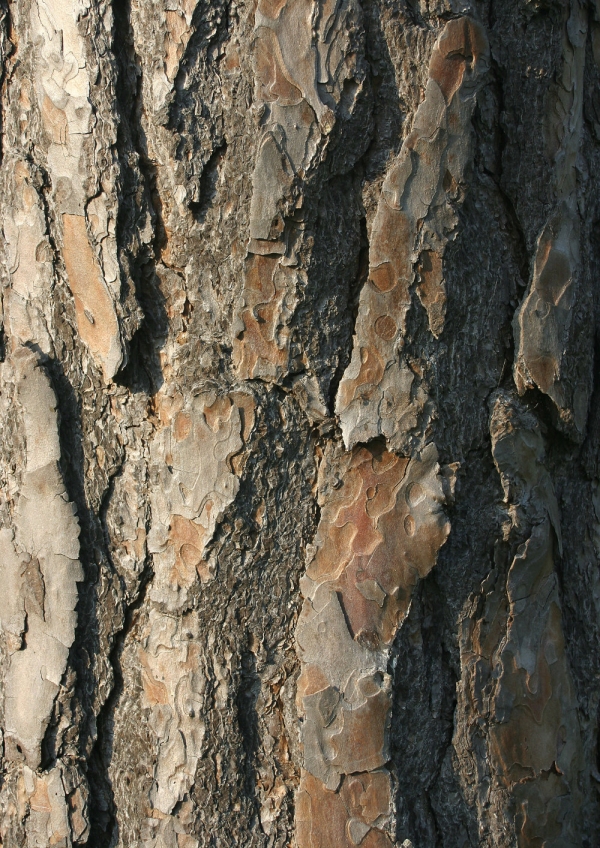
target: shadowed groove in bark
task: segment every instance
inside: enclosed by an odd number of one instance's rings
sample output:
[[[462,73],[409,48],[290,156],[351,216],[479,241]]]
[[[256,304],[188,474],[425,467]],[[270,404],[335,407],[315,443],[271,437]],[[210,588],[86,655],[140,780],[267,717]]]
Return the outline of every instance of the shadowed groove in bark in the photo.
[[[366,282],[368,275],[368,265],[369,245],[366,219],[363,215],[360,219],[360,238],[356,272],[354,280],[349,284],[347,309],[350,314],[348,340],[342,347],[337,366],[331,381],[329,391],[329,410],[333,412],[340,382],[350,360],[351,352],[351,341],[354,334],[354,329],[358,312],[358,302],[361,288]]]
[[[198,74],[204,71],[203,64],[210,64],[219,60],[219,50],[226,41],[230,33],[231,0],[218,0],[214,2],[207,0],[198,0],[193,15],[191,23],[192,33],[181,58],[174,86],[174,95],[169,106],[168,121],[167,127],[175,132],[180,132],[183,136],[181,121],[186,119],[186,113],[194,115],[196,104],[194,100],[193,83],[197,82]]]
[[[259,744],[259,730],[258,725],[257,702],[260,691],[260,680],[256,671],[256,657],[250,650],[246,649],[241,651],[239,676],[236,697],[237,712],[244,754],[242,769],[245,773],[245,792],[251,797],[255,795],[254,789],[256,780],[256,760]],[[256,815],[258,816],[258,804],[255,800]]]
[[[145,158],[139,89],[141,71],[135,55],[130,20],[131,2],[113,2],[114,20],[113,47],[117,61],[117,107],[120,113],[119,136],[120,161],[123,186],[118,222],[121,258],[126,257],[126,267],[135,285],[137,299],[144,313],[142,324],[131,340],[128,361],[115,381],[135,393],[146,394],[160,386],[161,374],[158,356],[161,340],[166,334],[166,316],[163,305],[164,299],[157,284],[152,251],[144,249],[132,256],[123,235],[135,228],[137,219],[136,208],[141,196],[143,206],[148,204],[148,179],[152,180],[152,170],[144,169]],[[104,848],[115,844],[119,836],[119,827],[112,786],[108,772],[112,760],[114,712],[124,686],[120,662],[124,642],[135,622],[136,613],[144,603],[147,586],[153,575],[148,557],[141,571],[133,598],[128,598],[123,578],[118,573],[108,551],[109,533],[106,523],[106,514],[114,492],[114,486],[128,459],[125,450],[121,462],[112,475],[103,497],[99,512],[102,523],[101,537],[106,546],[105,561],[109,583],[103,582],[105,592],[111,593],[110,579],[114,582],[117,600],[113,628],[108,640],[109,653],[106,659],[110,677],[105,688],[107,693],[93,721],[95,740],[88,757],[88,777],[92,794],[90,806],[90,832],[88,843]],[[160,214],[154,209],[155,239],[160,237]],[[106,601],[106,595],[101,596],[99,582],[95,596],[97,604]],[[131,154],[138,155],[131,166]]]
[[[140,577],[140,582],[137,596],[124,610],[122,627],[115,633],[108,661],[112,669],[113,681],[109,694],[101,708],[96,719],[96,729],[97,737],[88,759],[88,771],[90,786],[95,796],[95,801],[90,810],[90,832],[88,844],[104,848],[109,848],[117,844],[119,836],[118,812],[114,800],[114,793],[108,772],[113,754],[113,731],[114,713],[123,689],[123,678],[120,660],[125,640],[135,623],[136,615],[144,603],[147,587],[152,579],[152,568],[148,562]]]
[[[16,48],[11,39],[11,15],[8,0],[1,0],[0,5],[0,64],[1,68],[0,73],[0,163],[2,162],[4,151],[4,137],[2,131],[4,123],[3,102],[6,95],[7,83],[7,79],[9,72],[9,62],[14,66],[13,58],[16,52]]]
[[[96,591],[100,577],[100,570],[107,565],[107,556],[104,537],[96,512],[89,504],[85,489],[84,474],[85,460],[81,401],[57,357],[45,362],[58,400],[59,435],[61,444],[61,471],[69,498],[75,505],[80,527],[80,561],[84,570],[84,582],[79,583],[78,620],[74,643],[71,648],[65,677],[74,671],[76,675],[73,693],[82,710],[82,721],[79,728],[78,751],[79,757],[88,749],[93,732],[93,706],[97,682],[91,658],[98,655],[100,648],[98,633],[99,612]],[[50,724],[44,746],[46,758],[44,767],[49,768],[55,763],[58,754],[54,744],[59,715]]]
[[[120,114],[120,131],[122,142],[121,167],[123,175],[123,196],[119,208],[119,229],[122,241],[134,230],[139,219],[138,207],[147,208],[152,220],[154,237],[152,246],[143,246],[135,256],[128,255],[126,241],[120,248],[127,258],[126,268],[134,283],[137,300],[144,314],[143,322],[130,342],[129,360],[119,375],[119,380],[133,391],[152,394],[158,390],[162,382],[160,350],[168,332],[165,302],[156,273],[156,264],[160,259],[161,250],[166,238],[161,213],[161,204],[156,185],[156,166],[149,160],[145,135],[142,124],[142,104],[141,100],[142,68],[140,60],[135,51],[131,18],[131,0],[114,0],[113,9],[115,21],[113,37],[115,53],[118,63],[117,104]],[[136,167],[129,162],[133,151]]]
[[[199,191],[199,201],[189,201],[188,205],[194,216],[199,223],[203,223],[206,217],[207,212],[211,207],[215,197],[222,163],[227,154],[227,144],[225,140],[217,145],[204,167],[200,178]]]

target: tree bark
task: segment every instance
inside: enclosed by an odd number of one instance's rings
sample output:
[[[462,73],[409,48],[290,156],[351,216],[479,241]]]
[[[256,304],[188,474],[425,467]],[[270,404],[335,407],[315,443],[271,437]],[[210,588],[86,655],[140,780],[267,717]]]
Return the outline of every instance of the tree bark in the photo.
[[[0,514],[1,845],[28,846],[387,848],[571,848],[600,845],[598,721],[600,696],[600,398],[596,355],[600,309],[600,1],[584,0],[0,0],[1,113]]]

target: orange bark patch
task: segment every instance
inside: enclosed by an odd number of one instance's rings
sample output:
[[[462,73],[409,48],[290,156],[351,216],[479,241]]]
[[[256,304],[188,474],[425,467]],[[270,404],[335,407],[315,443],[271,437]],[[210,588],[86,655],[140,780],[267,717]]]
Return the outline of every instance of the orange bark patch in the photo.
[[[68,121],[65,112],[57,107],[47,95],[44,95],[42,103],[42,118],[44,126],[54,144],[67,145],[68,129]]]
[[[175,419],[173,427],[173,432],[175,439],[179,442],[185,440],[191,431],[192,423],[191,418],[188,413],[180,412]]]
[[[221,428],[229,421],[234,407],[232,399],[226,395],[220,395],[210,406],[206,406],[203,411],[206,422],[214,433],[218,433]]]
[[[168,10],[166,13],[166,23],[167,31],[165,35],[165,71],[168,79],[172,80],[175,78],[181,57],[182,57],[189,38],[190,30],[184,17],[180,12]]]
[[[378,385],[383,377],[385,367],[384,362],[376,349],[367,346],[361,347],[360,354],[361,363],[358,374],[354,379],[345,378],[341,381],[338,393],[338,406],[342,411],[349,405],[354,398],[359,397],[369,398],[371,393],[370,388]]]
[[[346,778],[338,792],[327,790],[319,780],[303,770],[296,802],[296,836],[298,848],[354,848],[359,844],[365,848],[392,848],[393,844],[385,831],[372,826],[377,817],[389,815],[390,802],[389,777],[385,772],[352,775]],[[381,805],[378,815],[373,817],[374,806]]]
[[[414,224],[406,213],[389,205],[383,198],[379,205],[373,228],[373,237],[371,250],[369,258],[370,264],[370,276],[376,275],[376,286],[382,291],[390,291],[402,280],[405,284],[401,297],[406,301],[408,294],[407,286],[412,278],[412,261],[411,256],[415,234]],[[381,278],[381,267],[388,262],[391,267],[386,272],[387,282],[384,284]],[[389,178],[393,188],[394,176],[393,170]]]
[[[198,574],[205,579],[208,575],[208,568],[203,561],[204,541],[206,532],[204,527],[179,515],[172,515],[169,531],[169,542],[173,546],[175,554],[175,561],[172,574],[174,581],[179,587],[191,587]]]
[[[438,83],[445,97],[446,102],[450,102],[454,94],[461,85],[466,68],[474,66],[481,55],[487,51],[487,43],[485,33],[479,24],[467,17],[462,17],[448,22],[433,53],[429,71],[430,77]]]
[[[391,706],[391,698],[389,692],[381,689],[374,693],[368,693],[364,704],[352,710],[344,711],[344,723],[342,731],[331,739],[331,745],[335,753],[333,763],[342,767],[344,772],[365,771],[372,771],[384,765],[387,759],[385,740],[389,713]]]
[[[527,364],[531,377],[542,391],[547,393],[553,386],[559,375],[559,364],[557,358],[550,356],[532,356]]]
[[[421,255],[419,269],[420,282],[417,287],[419,297],[428,314],[430,329],[437,338],[443,329],[446,307],[446,292],[443,278],[442,259],[440,255],[433,251],[424,251]]]
[[[390,341],[395,338],[397,331],[397,326],[394,320],[388,315],[382,315],[376,321],[374,327],[378,336],[387,341]]]
[[[64,260],[70,289],[74,299],[77,323],[80,336],[89,349],[93,357],[102,368],[107,379],[113,377],[122,361],[122,356],[118,323],[114,305],[89,241],[84,217],[70,214],[63,214]]]
[[[167,395],[160,392],[155,396],[155,408],[161,424],[168,427],[172,420],[183,407],[183,396],[178,391],[172,395]]]
[[[386,771],[374,771],[367,774],[350,775],[346,780],[343,787],[344,795],[348,797],[350,809],[367,823],[371,824],[381,817],[389,814],[391,803],[391,785],[389,775]]]
[[[285,6],[288,0],[259,0],[257,10],[262,14],[269,18],[275,20],[278,18],[281,11]]]
[[[241,379],[252,379],[258,373],[274,376],[285,370],[288,360],[287,340],[289,333],[285,327],[280,327],[282,307],[286,292],[281,281],[276,279],[276,271],[280,269],[278,257],[271,256],[251,255],[245,283],[245,294],[246,306],[241,313],[241,320],[245,328],[234,341],[233,350],[233,363]]]
[[[304,665],[297,682],[297,704],[301,708],[303,698],[310,695],[326,689],[329,685],[327,678],[319,667],[315,665]]]
[[[259,99],[264,102],[276,101],[280,104],[286,106],[299,104],[302,100],[302,93],[286,76],[276,35],[272,30],[265,27],[260,27],[257,33],[255,43],[255,74],[260,88]]]
[[[396,286],[397,281],[392,264],[389,262],[384,262],[384,263],[370,270],[369,280],[379,292],[387,292],[392,290]]]
[[[44,779],[36,778],[35,783],[35,790],[30,799],[30,805],[31,809],[37,812],[51,813],[52,809],[49,796],[47,783]]]
[[[443,492],[434,463],[411,461],[381,449],[360,447],[353,450],[351,460],[343,472],[343,483],[322,505],[321,519],[315,539],[316,553],[307,567],[307,576],[316,583],[330,582],[338,595],[353,636],[373,647],[392,642],[399,623],[407,612],[414,587],[418,580],[426,576],[435,564],[439,550],[446,538],[450,527],[442,511]]]
[[[169,694],[166,685],[162,682],[155,679],[150,669],[147,656],[141,649],[139,655],[142,668],[141,674],[144,697],[146,702],[145,706],[150,707],[158,705],[164,705],[170,703]]]

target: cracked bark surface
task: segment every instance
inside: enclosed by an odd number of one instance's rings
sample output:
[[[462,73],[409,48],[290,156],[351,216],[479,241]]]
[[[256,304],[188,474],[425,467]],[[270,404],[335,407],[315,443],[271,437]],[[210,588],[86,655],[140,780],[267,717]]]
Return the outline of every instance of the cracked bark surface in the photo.
[[[594,848],[600,841],[600,403],[597,343],[600,319],[600,2],[585,0],[0,0],[0,843],[11,848],[207,848],[211,846],[338,848]]]

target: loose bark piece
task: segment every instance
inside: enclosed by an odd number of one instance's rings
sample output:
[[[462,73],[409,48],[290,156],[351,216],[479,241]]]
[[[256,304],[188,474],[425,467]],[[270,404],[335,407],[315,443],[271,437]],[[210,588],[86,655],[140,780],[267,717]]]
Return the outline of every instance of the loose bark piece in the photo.
[[[340,829],[341,844],[360,844],[374,826],[373,845],[388,845],[389,803],[368,823],[356,817],[343,801],[345,787],[355,785],[358,773],[387,784],[386,795],[391,796],[390,776],[381,770],[389,760],[388,733],[391,705],[391,681],[387,671],[389,647],[410,606],[413,587],[432,570],[450,529],[443,510],[446,496],[434,444],[410,461],[375,446],[327,456],[320,469],[322,515],[302,589],[305,599],[296,634],[302,667],[298,685],[298,705],[303,715],[301,736],[305,773],[296,803],[308,807],[306,820],[298,819],[297,838],[301,846],[326,845],[333,837],[330,828]],[[329,480],[337,478],[343,481],[340,487],[330,488]],[[333,826],[328,812],[331,806],[338,823]]]

